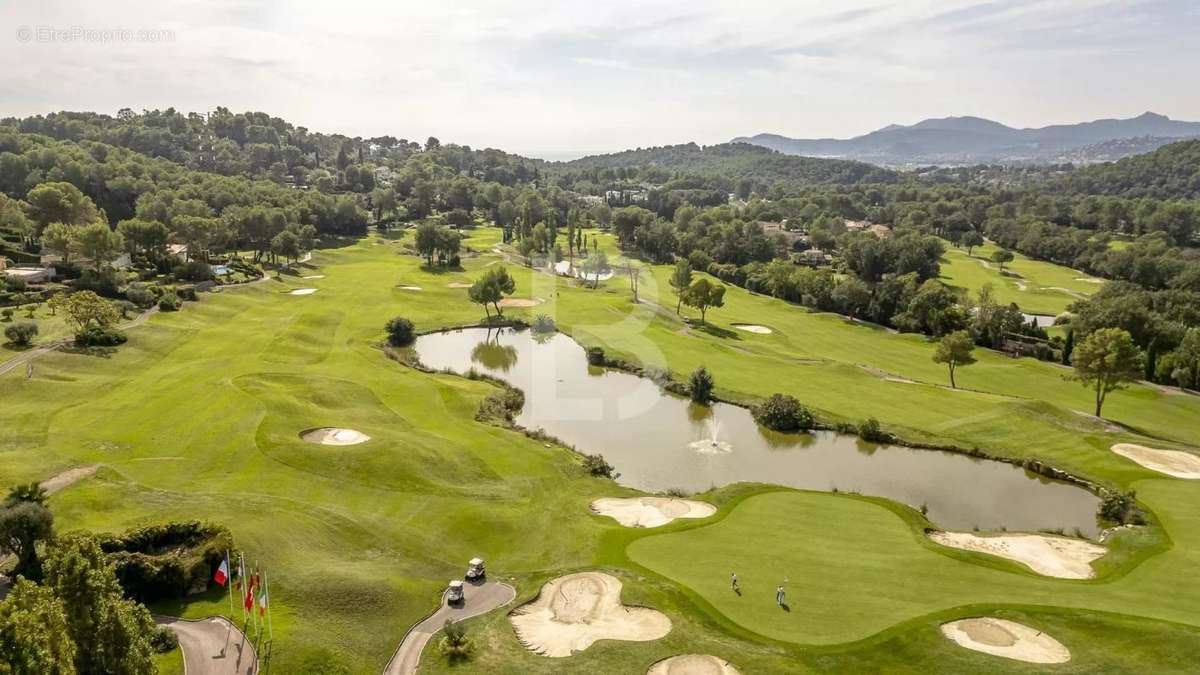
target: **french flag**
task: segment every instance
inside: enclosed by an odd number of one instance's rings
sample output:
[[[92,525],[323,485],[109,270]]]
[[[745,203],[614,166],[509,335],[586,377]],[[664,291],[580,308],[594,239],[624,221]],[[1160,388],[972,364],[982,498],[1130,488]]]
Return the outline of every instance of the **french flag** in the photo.
[[[214,575],[214,580],[219,586],[225,587],[229,579],[229,569],[228,560],[226,557],[221,563]]]

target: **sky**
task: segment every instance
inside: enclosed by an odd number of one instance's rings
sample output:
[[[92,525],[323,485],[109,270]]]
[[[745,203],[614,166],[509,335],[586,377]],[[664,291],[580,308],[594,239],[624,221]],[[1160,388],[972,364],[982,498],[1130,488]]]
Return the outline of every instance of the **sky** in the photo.
[[[931,117],[975,115],[1022,127],[1137,115],[1148,110],[1179,119],[1200,120],[1200,0],[676,0],[527,2],[506,0],[280,2],[244,0],[127,1],[0,0],[0,118],[65,110],[150,109],[264,111],[313,130],[367,137],[384,134],[420,140],[432,135],[451,142],[553,158],[693,141],[706,145],[764,131],[802,138],[851,137],[892,123],[909,124]]]

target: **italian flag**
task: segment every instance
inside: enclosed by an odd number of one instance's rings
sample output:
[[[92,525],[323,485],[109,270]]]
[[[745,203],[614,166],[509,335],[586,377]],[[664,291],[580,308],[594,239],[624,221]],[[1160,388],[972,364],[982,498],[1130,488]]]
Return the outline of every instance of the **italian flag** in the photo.
[[[268,603],[268,594],[265,585],[260,593],[258,600],[260,616],[264,616]]]
[[[226,557],[221,563],[214,575],[214,581],[219,585],[223,587],[229,582],[229,567],[228,560]]]

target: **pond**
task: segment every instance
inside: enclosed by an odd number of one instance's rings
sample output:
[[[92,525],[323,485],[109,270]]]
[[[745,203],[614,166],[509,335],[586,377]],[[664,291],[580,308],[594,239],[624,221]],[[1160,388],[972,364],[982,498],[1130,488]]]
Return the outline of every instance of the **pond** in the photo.
[[[584,349],[565,334],[534,335],[531,331],[474,328],[420,336],[414,347],[421,362],[429,368],[465,373],[472,369],[497,377],[525,391],[526,403],[515,420],[526,428],[543,430],[582,452],[602,455],[620,472],[619,483],[651,493],[676,489],[691,493],[738,482],[760,482],[804,489],[852,491],[889,498],[918,508],[925,504],[929,520],[946,529],[1062,530],[1096,536],[1097,497],[1080,487],[1045,478],[1006,463],[946,452],[867,443],[854,436],[824,431],[802,434],[779,434],[758,426],[747,409],[722,403],[702,407],[662,390],[651,380],[620,371],[589,366]]]

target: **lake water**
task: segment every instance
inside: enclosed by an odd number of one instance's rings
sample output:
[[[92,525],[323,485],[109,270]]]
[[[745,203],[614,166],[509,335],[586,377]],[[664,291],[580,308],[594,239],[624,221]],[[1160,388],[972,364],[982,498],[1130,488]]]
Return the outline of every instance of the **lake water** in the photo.
[[[617,482],[649,493],[677,489],[692,493],[744,480],[807,489],[853,491],[892,499],[915,507],[926,506],[930,520],[946,529],[1001,529],[1029,531],[1060,528],[1096,536],[1097,497],[1082,488],[1033,474],[1010,464],[953,453],[865,443],[855,436],[822,431],[805,434],[779,434],[758,426],[747,409],[723,403],[703,407],[663,391],[651,380],[619,371],[588,366],[584,349],[564,334],[535,335],[529,331],[478,328],[420,336],[414,347],[424,366],[464,373],[472,369],[500,378],[525,391],[526,404],[515,420],[529,429],[539,428],[584,452],[603,455],[621,474]]]

